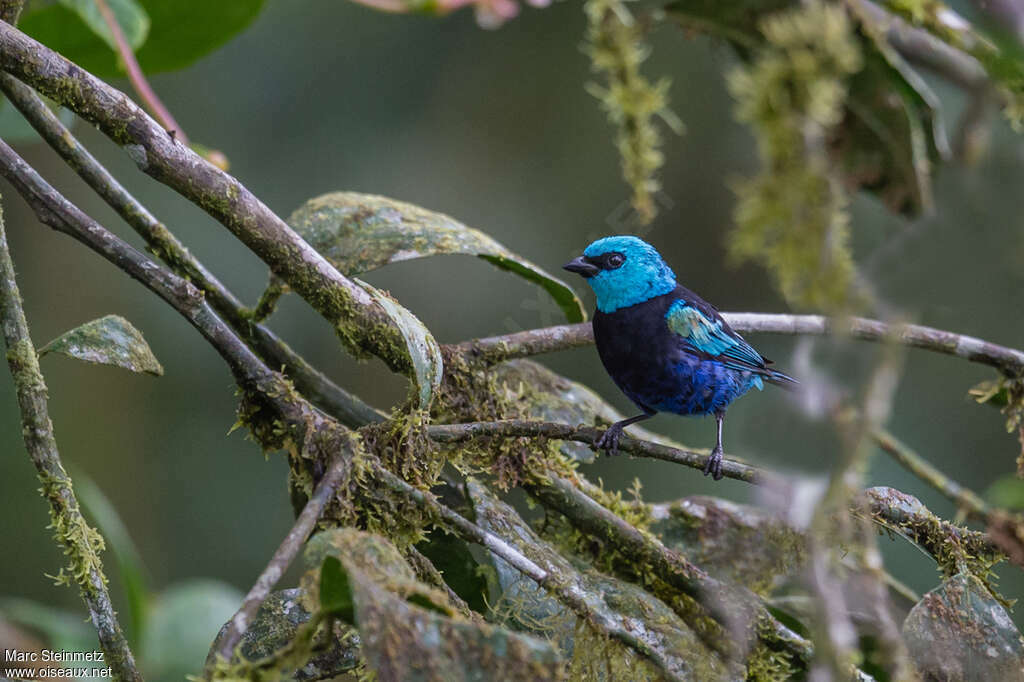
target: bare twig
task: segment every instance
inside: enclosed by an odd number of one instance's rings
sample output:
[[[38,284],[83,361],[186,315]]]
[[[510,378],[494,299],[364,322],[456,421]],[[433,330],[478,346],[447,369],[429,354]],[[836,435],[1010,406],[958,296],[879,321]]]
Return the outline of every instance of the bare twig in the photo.
[[[15,386],[22,417],[24,442],[42,485],[42,491],[51,506],[51,518],[56,537],[63,545],[71,561],[71,575],[60,574],[58,582],[76,581],[88,609],[101,646],[116,680],[142,680],[111,603],[99,553],[103,546],[103,540],[98,531],[90,527],[82,515],[72,487],[72,482],[62,465],[47,407],[47,389],[40,369],[23,310],[2,219],[0,213],[0,324],[7,349],[7,360]]]
[[[135,56],[133,48],[128,42],[114,14],[106,0],[94,0],[94,1],[113,37],[117,48],[117,52],[127,72],[130,81],[133,87],[146,106],[160,122],[168,133],[184,144],[188,144],[188,139],[183,130],[159,98],[148,82]]]
[[[906,346],[954,356],[994,367],[1010,375],[1024,374],[1024,351],[1002,346],[977,338],[919,325],[906,324],[893,326],[880,321],[860,317],[828,318],[823,316],[761,313],[721,313],[732,328],[741,333],[770,333],[788,335],[849,335],[860,340],[875,341],[889,340]],[[594,342],[590,322],[534,329],[505,335],[472,340],[455,345],[457,350],[478,355],[489,361],[497,362],[502,360],[525,357],[589,345]]]
[[[259,608],[302,548],[321,516],[326,506],[350,471],[352,459],[349,455],[339,455],[334,460],[317,486],[291,529],[275,552],[267,566],[250,589],[239,609],[229,621],[218,651],[225,660],[230,660],[236,647]]]
[[[43,138],[93,190],[125,220],[145,241],[150,252],[160,258],[174,271],[200,288],[216,311],[241,336],[245,339],[270,367],[282,368],[304,396],[349,427],[358,427],[370,422],[384,420],[382,414],[336,384],[296,353],[269,328],[248,319],[243,305],[225,285],[193,256],[176,237],[121,185],[81,144],[42,100],[28,87],[8,74],[0,73],[0,90]]]
[[[515,420],[437,425],[427,426],[427,434],[433,440],[444,443],[454,443],[482,437],[541,437],[560,440],[569,440],[593,445],[603,433],[601,429],[548,422],[539,422]],[[623,433],[618,450],[637,456],[643,456],[675,463],[699,470],[703,470],[709,454],[679,449],[635,438]],[[760,485],[766,484],[776,476],[772,473],[726,457],[723,461],[723,473],[725,477]]]
[[[414,372],[404,336],[387,311],[366,290],[342,274],[236,179],[205,161],[192,150],[174,140],[130,98],[9,25],[0,23],[0,70],[6,71],[90,121],[115,142],[123,146],[141,170],[179,192],[229,229],[317,311],[336,326],[340,338],[353,353],[377,355],[393,369],[411,376]]]

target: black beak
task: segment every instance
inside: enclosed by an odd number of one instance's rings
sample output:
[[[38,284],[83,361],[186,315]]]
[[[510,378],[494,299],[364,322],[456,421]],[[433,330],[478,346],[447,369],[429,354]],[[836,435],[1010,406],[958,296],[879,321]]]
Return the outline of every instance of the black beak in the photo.
[[[584,257],[580,256],[565,264],[562,268],[568,271],[577,273],[586,278],[592,277],[600,272],[600,268],[584,259]]]

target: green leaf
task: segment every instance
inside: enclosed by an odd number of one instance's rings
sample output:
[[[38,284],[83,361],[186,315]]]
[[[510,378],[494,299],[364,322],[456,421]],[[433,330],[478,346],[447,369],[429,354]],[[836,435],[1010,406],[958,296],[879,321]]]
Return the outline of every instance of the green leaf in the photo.
[[[425,410],[429,408],[437,389],[440,385],[443,373],[443,361],[439,345],[424,324],[414,315],[387,294],[367,283],[357,279],[355,281],[367,291],[385,310],[401,331],[413,364],[420,408]]]
[[[123,318],[115,315],[109,315],[86,323],[69,331],[45,345],[39,352],[40,357],[49,353],[56,353],[91,363],[121,367],[137,373],[146,373],[156,376],[163,376],[163,369],[139,331]]]
[[[149,31],[150,21],[148,16],[135,0],[104,0],[115,18],[126,40],[133,50],[137,50],[145,41]],[[60,4],[75,12],[87,26],[109,46],[112,51],[118,51],[117,42],[100,9],[95,0],[59,0]]]
[[[539,286],[549,293],[571,322],[584,321],[586,317],[582,303],[569,286],[529,261],[512,252],[483,232],[466,226],[443,214],[427,210],[411,204],[379,196],[349,192],[336,192],[310,199],[291,215],[288,222],[302,237],[346,275],[356,275],[396,262],[439,255],[456,254],[477,256],[504,270],[511,272]]]
[[[146,679],[151,682],[180,682],[187,676],[201,670],[213,640],[222,626],[234,613],[242,602],[243,594],[229,585],[212,579],[195,579],[167,588],[154,602],[140,650],[140,666],[146,673]]]
[[[135,55],[143,70],[148,74],[184,68],[225,43],[252,23],[264,5],[264,0],[135,0],[150,19],[149,36]],[[19,25],[20,29],[99,77],[119,77],[124,73],[116,55],[104,41],[91,30],[74,11],[60,4],[49,4],[25,13]]]
[[[1006,475],[993,482],[984,493],[984,498],[993,505],[1007,509],[1016,510],[1024,510],[1024,481],[1014,475]]]
[[[15,598],[1,598],[0,603],[0,614],[6,619],[24,626],[41,635],[48,646],[55,650],[80,651],[87,652],[95,649],[96,641],[96,633],[81,613],[67,611],[25,599]]]
[[[146,573],[141,556],[125,525],[114,506],[92,479],[80,471],[75,471],[73,477],[78,498],[86,514],[93,519],[108,545],[112,549],[117,565],[119,575],[127,597],[132,628],[131,633],[133,639],[137,640],[142,637],[151,596],[147,586]]]
[[[903,634],[910,654],[922,679],[951,680],[999,680],[1003,682],[1024,682],[1024,641],[1007,612],[975,576],[968,573],[960,573],[947,580],[939,587],[925,595],[907,616],[903,626]]]
[[[319,603],[322,611],[341,618],[345,623],[355,624],[355,617],[350,584],[348,575],[338,559],[333,556],[326,556],[321,567],[320,582]]]

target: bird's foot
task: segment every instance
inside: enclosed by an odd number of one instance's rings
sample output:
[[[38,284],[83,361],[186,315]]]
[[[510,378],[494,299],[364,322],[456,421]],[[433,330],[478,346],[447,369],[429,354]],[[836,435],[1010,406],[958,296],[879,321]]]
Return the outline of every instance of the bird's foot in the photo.
[[[611,456],[618,455],[619,442],[623,431],[623,427],[613,423],[595,443],[595,448],[605,450],[606,454]]]
[[[716,446],[708,458],[704,467],[703,472],[705,476],[712,475],[713,479],[717,481],[723,478],[722,464],[723,452],[721,446]]]

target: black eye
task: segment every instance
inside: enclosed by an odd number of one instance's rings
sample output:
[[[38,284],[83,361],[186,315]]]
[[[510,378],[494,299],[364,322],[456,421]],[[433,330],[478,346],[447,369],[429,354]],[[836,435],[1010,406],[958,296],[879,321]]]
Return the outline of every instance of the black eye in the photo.
[[[606,263],[609,269],[615,269],[623,265],[625,261],[625,256],[621,254],[617,253],[613,253],[607,257]]]

